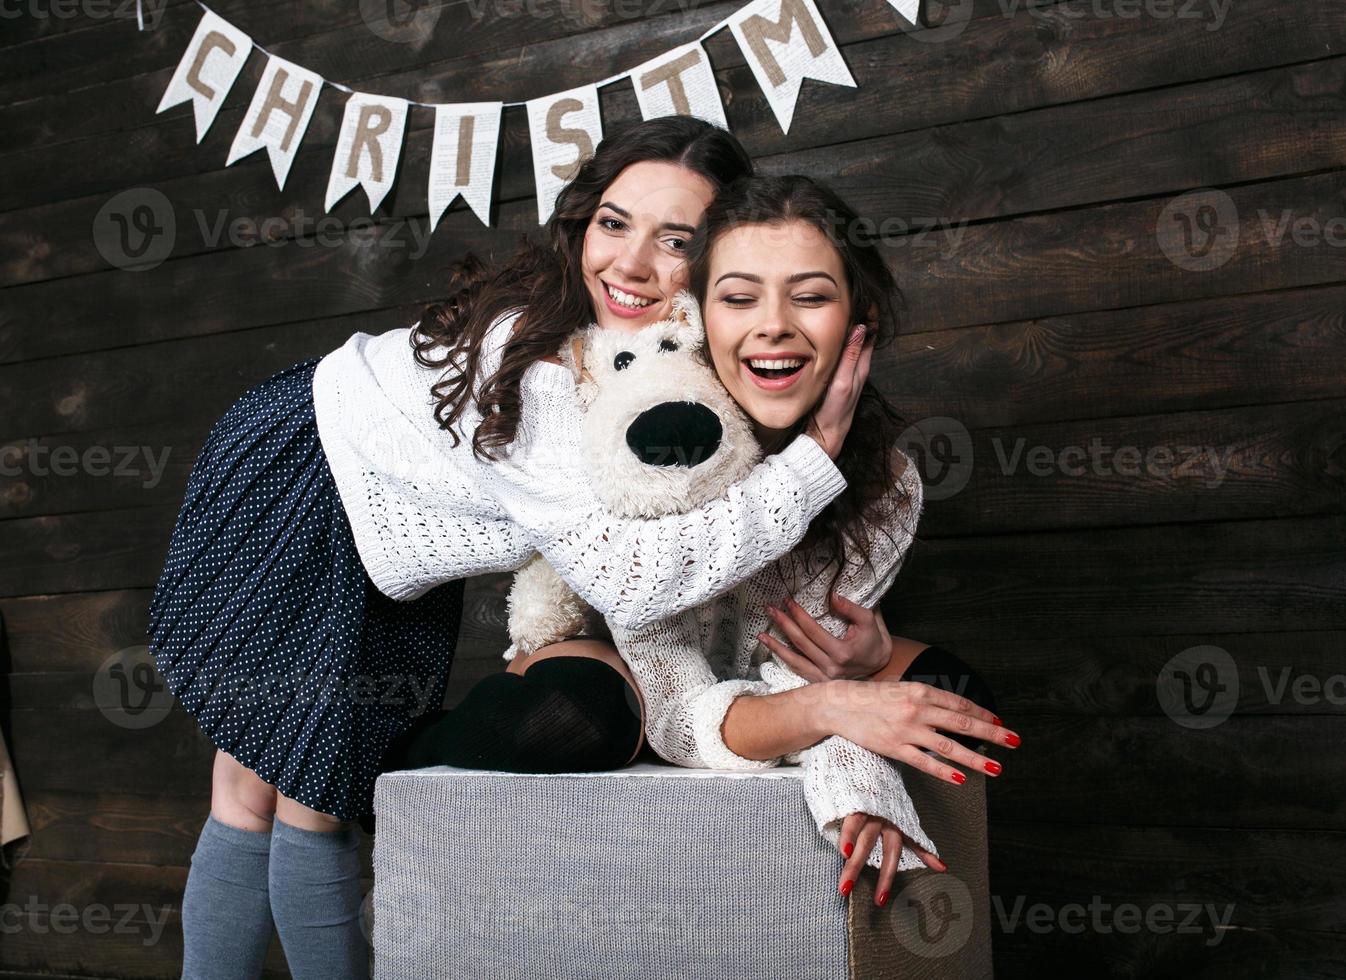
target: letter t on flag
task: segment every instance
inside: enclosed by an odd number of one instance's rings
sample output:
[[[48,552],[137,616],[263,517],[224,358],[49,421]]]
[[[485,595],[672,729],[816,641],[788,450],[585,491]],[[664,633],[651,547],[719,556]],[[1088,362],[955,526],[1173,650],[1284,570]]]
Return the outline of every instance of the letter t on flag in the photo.
[[[754,0],[729,16],[728,23],[759,85],[762,89],[783,131],[788,133],[803,79],[809,77],[825,82],[851,87],[856,85],[813,0]]]

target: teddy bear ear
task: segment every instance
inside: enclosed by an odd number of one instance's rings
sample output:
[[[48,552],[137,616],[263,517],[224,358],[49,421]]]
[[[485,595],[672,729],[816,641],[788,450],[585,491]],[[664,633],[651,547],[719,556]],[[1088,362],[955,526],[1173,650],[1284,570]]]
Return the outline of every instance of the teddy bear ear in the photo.
[[[673,299],[673,320],[678,325],[677,333],[684,346],[691,348],[700,347],[704,340],[704,330],[699,305],[690,290],[679,290]]]

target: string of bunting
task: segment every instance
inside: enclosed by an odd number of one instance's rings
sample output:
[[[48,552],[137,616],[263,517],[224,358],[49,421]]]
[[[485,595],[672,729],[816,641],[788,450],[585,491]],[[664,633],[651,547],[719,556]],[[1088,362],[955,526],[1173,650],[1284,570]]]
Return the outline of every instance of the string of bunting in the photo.
[[[324,83],[348,94],[323,206],[328,211],[357,186],[364,190],[372,213],[392,187],[401,153],[408,112],[411,106],[435,110],[429,167],[428,208],[432,230],[459,194],[488,227],[502,111],[507,106],[526,106],[540,225],[549,218],[558,192],[602,139],[598,88],[630,78],[643,119],[672,114],[692,115],[728,129],[713,70],[701,42],[728,26],[783,131],[788,133],[804,77],[847,87],[857,87],[813,0],[752,0],[694,40],[601,81],[521,102],[428,103],[355,91],[270,52],[199,0],[203,15],[155,112],[192,102],[198,145],[205,136],[254,48],[267,58],[263,73],[228,153],[227,166],[265,148],[278,186],[282,191]],[[915,25],[921,0],[886,0],[908,23]],[[144,30],[141,0],[137,0],[138,25]]]

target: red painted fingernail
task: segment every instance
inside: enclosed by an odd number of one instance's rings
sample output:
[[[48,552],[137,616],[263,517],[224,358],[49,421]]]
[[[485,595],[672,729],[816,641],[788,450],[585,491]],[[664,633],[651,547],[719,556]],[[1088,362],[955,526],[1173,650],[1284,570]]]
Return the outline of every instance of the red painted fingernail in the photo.
[[[1018,747],[1021,743],[1020,737],[1014,733],[1010,732],[1005,734],[1005,744],[1011,747]]]
[[[850,879],[843,881],[840,890],[841,896],[848,896],[852,890],[854,882]]]
[[[880,892],[877,898],[877,904],[881,906],[885,905],[888,898],[889,892],[885,890]]]
[[[852,855],[854,848],[854,843],[848,840],[843,846],[843,853],[846,857],[850,857]]]
[[[984,767],[987,772],[992,775],[999,775],[1002,771],[1002,766],[1000,763],[993,761],[987,761]]]
[[[993,725],[1003,727],[1003,721],[997,716],[993,716]]]
[[[954,782],[961,785],[961,784],[965,783],[966,777],[962,772],[954,771],[951,777]]]

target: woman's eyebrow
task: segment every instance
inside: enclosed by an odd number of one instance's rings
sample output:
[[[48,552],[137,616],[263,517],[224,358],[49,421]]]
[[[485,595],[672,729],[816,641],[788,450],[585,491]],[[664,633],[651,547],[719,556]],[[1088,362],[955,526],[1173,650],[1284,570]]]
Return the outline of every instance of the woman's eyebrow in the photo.
[[[798,272],[786,278],[785,283],[790,284],[813,278],[824,278],[836,285],[835,279],[829,274],[823,271]],[[727,278],[741,278],[757,284],[764,282],[761,277],[754,274],[743,272],[728,272],[717,278],[715,285]]]
[[[685,232],[689,234],[695,234],[696,230],[693,226],[677,223],[665,222],[659,227],[662,228]],[[605,207],[610,209],[615,212],[628,221],[632,220],[632,215],[626,210],[610,202],[606,201],[599,205],[600,208]]]

